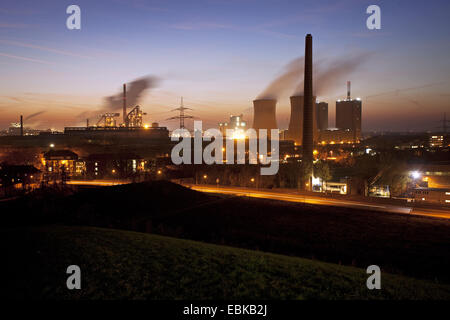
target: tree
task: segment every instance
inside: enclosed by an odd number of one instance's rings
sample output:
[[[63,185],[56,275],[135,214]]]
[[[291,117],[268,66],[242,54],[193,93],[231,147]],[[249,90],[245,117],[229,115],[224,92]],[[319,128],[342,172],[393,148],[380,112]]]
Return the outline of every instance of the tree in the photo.
[[[328,181],[332,178],[331,173],[330,167],[326,161],[320,160],[314,166],[314,176],[320,178],[322,181],[322,190],[323,188],[323,183]]]

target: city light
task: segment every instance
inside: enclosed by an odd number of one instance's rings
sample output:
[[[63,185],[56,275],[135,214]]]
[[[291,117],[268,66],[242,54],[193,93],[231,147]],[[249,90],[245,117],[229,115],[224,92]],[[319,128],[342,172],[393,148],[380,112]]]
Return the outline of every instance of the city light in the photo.
[[[412,170],[411,175],[414,179],[419,179],[421,177],[421,173],[418,171],[413,171]]]
[[[319,186],[321,185],[321,181],[320,178],[313,177],[312,180],[312,185],[315,186]]]

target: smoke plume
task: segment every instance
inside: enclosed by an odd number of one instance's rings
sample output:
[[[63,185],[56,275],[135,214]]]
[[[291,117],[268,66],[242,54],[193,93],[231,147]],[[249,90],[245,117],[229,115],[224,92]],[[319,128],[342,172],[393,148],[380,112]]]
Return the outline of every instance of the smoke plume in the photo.
[[[135,107],[139,101],[142,97],[146,90],[154,88],[158,85],[159,79],[153,76],[144,76],[146,77],[139,78],[127,84],[126,91],[126,101],[128,111],[131,107]],[[87,111],[83,112],[77,116],[77,120],[81,122],[87,119],[92,120],[98,119],[100,114],[118,111],[121,111],[123,107],[123,89],[121,88],[120,92],[116,94],[111,96],[105,97],[103,105],[100,109],[92,111]]]
[[[148,89],[156,87],[159,80],[155,77],[146,76],[135,80],[127,84],[126,99],[128,108],[136,106],[140,98],[144,92]],[[103,109],[104,112],[110,112],[114,111],[121,110],[123,106],[123,93],[121,90],[118,94],[111,96],[105,97],[105,103]]]
[[[40,111],[32,114],[26,117],[24,120],[29,120],[46,112],[45,110],[41,111]]]
[[[314,64],[313,69],[313,88],[315,96],[327,95],[339,88],[352,72],[356,71],[363,63],[367,61],[370,55],[365,53],[355,55],[336,58],[324,59],[317,60]],[[291,94],[294,90],[294,95],[303,95],[304,85],[304,56],[295,59],[288,63],[284,68],[282,73],[274,80],[268,86],[256,99],[278,99],[286,94]]]
[[[367,53],[363,53],[355,55],[326,60],[322,60],[315,64],[313,68],[313,88],[315,96],[322,96],[327,95],[339,88],[343,86],[344,81],[348,79],[349,75],[356,71],[363,63],[367,61],[370,55]],[[295,95],[302,95],[304,90],[304,83],[302,78],[302,80],[296,88]]]
[[[273,99],[278,100],[284,94],[293,90],[298,83],[300,77],[304,72],[304,57],[300,57],[293,60],[285,66],[283,72],[267,86],[267,88],[259,95],[258,95],[257,99]]]

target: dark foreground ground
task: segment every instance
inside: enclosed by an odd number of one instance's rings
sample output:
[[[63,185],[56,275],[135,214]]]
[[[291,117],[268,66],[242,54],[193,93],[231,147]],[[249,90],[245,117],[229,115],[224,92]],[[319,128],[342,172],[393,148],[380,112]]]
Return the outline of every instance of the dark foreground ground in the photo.
[[[76,192],[66,190],[41,192],[17,200],[0,203],[3,231],[16,227],[46,225],[92,226],[143,232],[274,253],[357,267],[363,270],[374,264],[380,266],[383,272],[421,279],[437,284],[450,285],[450,221],[441,219],[338,208],[247,198],[207,195],[164,181],[92,189]],[[7,242],[10,253],[15,251],[16,240]],[[15,261],[6,257],[7,263],[15,265]]]
[[[10,229],[0,234],[1,252],[14,262],[14,267],[11,271],[12,264],[3,265],[3,275],[7,275],[2,282],[2,296],[18,298],[59,299],[249,299],[450,299],[450,287],[405,277],[382,274],[382,290],[368,290],[366,286],[367,274],[361,269],[303,259],[234,248],[140,233],[89,227],[46,226]],[[74,263],[81,268],[81,290],[70,291],[66,287],[66,267]]]

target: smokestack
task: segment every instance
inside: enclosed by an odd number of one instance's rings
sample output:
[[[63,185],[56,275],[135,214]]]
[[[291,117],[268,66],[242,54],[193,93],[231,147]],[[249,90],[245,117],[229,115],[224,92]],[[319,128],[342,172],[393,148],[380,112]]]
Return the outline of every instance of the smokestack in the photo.
[[[89,120],[87,117],[86,122],[86,126],[88,129],[89,125]]]
[[[349,81],[347,81],[347,100],[348,100],[352,99],[350,98],[351,96],[350,89],[351,91],[351,82]]]
[[[23,129],[23,115],[21,115],[20,118],[20,134],[22,137],[24,132]]]
[[[307,182],[308,184],[306,189],[311,189],[312,168],[313,162],[313,138],[314,134],[313,131],[314,125],[313,86],[312,76],[313,72],[312,57],[312,38],[311,34],[307,34],[305,40],[305,54],[304,89],[304,109],[303,116],[304,120],[303,127],[303,156],[302,161],[307,172],[304,172],[308,178]]]
[[[270,135],[270,129],[277,129],[276,114],[276,100],[270,99],[261,99],[259,100],[254,100],[253,102],[254,106],[254,110],[253,127],[255,130],[262,129],[268,129],[267,135]]]
[[[123,122],[125,127],[127,127],[128,126],[127,121],[127,115],[126,98],[126,85],[124,82],[123,87]]]

